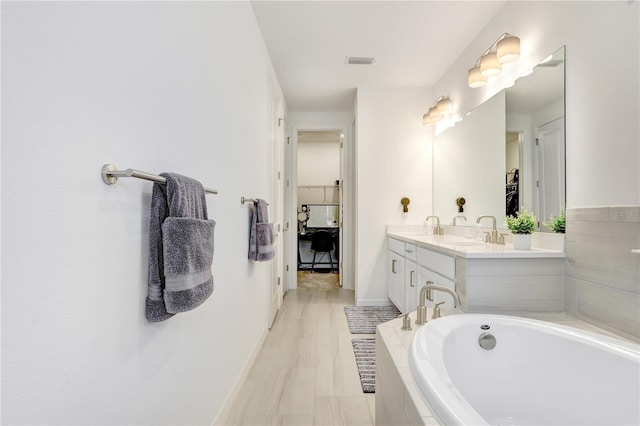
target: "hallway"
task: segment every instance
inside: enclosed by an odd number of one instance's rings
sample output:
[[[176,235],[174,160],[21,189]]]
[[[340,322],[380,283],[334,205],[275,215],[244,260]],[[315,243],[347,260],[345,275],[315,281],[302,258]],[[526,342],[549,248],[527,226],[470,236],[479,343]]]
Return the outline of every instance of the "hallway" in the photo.
[[[319,288],[300,288],[286,292],[283,305],[248,377],[241,389],[224,425],[374,425],[374,394],[363,394],[360,383],[351,342],[353,338],[364,336],[350,334],[343,307],[354,303],[354,292],[334,287]]]

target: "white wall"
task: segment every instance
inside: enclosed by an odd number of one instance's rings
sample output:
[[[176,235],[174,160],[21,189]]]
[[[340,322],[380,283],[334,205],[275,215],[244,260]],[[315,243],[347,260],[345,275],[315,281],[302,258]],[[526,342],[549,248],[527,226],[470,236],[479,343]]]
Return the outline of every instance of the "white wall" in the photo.
[[[382,88],[362,87],[357,90],[357,167],[357,189],[356,200],[357,220],[356,303],[360,305],[388,304],[387,291],[387,259],[386,224],[421,224],[432,211],[432,146],[433,130],[422,125],[422,116],[429,104],[433,101],[430,90],[423,88]],[[400,199],[405,196],[410,198],[409,213],[403,213]]]
[[[247,259],[249,210],[239,202],[240,195],[267,198],[270,154],[266,141],[270,63],[250,5],[245,2],[75,2],[9,3],[2,3],[2,424],[211,424],[266,330],[269,264],[251,264]],[[201,307],[158,324],[144,320],[147,270],[148,216],[152,183],[128,177],[109,187],[100,179],[100,168],[106,162],[156,173],[172,171],[189,175],[220,191],[207,197],[210,218],[217,220],[213,271],[215,288],[213,294]]]
[[[320,142],[316,143],[312,142],[298,143],[298,181],[297,179],[298,186],[303,185],[335,185],[335,181],[340,179],[340,148],[339,143],[334,143]]]
[[[297,145],[297,200],[298,210],[304,204],[339,204],[340,200],[339,188],[335,183],[341,179],[341,151],[339,142],[304,142]]]

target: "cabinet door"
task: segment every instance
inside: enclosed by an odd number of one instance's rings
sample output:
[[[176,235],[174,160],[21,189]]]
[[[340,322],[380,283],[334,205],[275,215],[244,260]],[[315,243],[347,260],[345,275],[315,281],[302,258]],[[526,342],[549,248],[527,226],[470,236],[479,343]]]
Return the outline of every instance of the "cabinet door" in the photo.
[[[418,267],[416,262],[406,259],[405,272],[405,282],[404,287],[405,289],[406,311],[409,312],[415,311],[417,308],[417,291],[416,291],[418,280]]]
[[[405,312],[405,299],[404,282],[405,260],[402,256],[392,251],[388,251],[389,256],[388,257],[389,262],[388,271],[388,297],[392,302],[400,311]]]
[[[450,288],[450,289],[455,291],[455,282],[440,275],[421,266],[419,266],[417,275],[418,283],[416,286],[416,294],[419,295],[420,289],[425,285],[427,281],[432,281],[434,284]],[[432,291],[432,301],[426,300],[426,307],[431,308],[437,303],[444,301],[445,303],[444,307],[451,308],[455,305],[451,295],[440,291]],[[417,300],[419,304],[419,299],[417,299]]]

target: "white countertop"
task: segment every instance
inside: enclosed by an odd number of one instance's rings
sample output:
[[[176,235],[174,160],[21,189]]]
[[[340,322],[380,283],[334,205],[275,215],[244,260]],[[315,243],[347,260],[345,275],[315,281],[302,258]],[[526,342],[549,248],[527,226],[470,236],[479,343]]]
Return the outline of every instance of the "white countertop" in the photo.
[[[458,256],[468,258],[565,258],[564,251],[533,247],[529,250],[517,250],[513,248],[513,245],[508,243],[504,245],[492,244],[482,242],[469,238],[453,235],[447,235],[441,236],[433,235],[429,235],[424,232],[418,231],[414,228],[408,228],[404,230],[399,227],[388,227],[387,232],[387,236],[414,244],[420,247],[450,255]]]

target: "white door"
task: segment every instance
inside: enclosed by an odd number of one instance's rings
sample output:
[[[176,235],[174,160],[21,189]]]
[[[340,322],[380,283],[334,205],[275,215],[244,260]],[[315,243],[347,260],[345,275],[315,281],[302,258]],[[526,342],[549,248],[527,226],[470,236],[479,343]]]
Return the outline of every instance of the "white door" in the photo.
[[[338,183],[339,207],[339,216],[338,220],[339,228],[339,233],[338,250],[339,256],[338,260],[339,282],[340,287],[343,287],[343,281],[344,275],[342,258],[343,259],[345,254],[344,249],[345,228],[344,227],[344,183],[345,170],[344,157],[344,133],[342,133],[340,139],[340,173],[341,175]]]
[[[564,136],[564,119],[558,119],[542,126],[538,128],[537,150],[538,166],[538,205],[535,213],[538,221],[538,228],[541,228],[543,222],[548,221],[551,215],[559,215],[565,207],[565,176],[564,171],[565,167]]]
[[[272,157],[272,179],[270,207],[270,221],[273,223],[275,240],[274,243],[275,254],[270,263],[271,275],[269,314],[268,323],[270,329],[274,321],[276,314],[282,302],[283,294],[282,287],[283,265],[283,231],[282,233],[283,215],[282,203],[283,197],[283,175],[282,171],[283,167],[283,159],[284,151],[283,147],[284,131],[284,114],[282,101],[275,90],[275,86],[272,84],[271,99],[271,132],[270,137]]]

